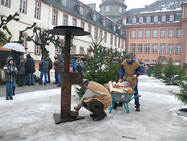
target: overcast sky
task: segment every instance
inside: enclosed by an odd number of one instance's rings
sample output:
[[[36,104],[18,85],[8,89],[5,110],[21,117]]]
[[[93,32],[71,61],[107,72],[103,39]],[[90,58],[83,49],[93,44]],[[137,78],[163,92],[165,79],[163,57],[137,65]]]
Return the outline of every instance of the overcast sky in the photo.
[[[125,0],[125,4],[127,5],[127,10],[129,10],[133,8],[142,8],[146,6],[144,5],[148,5],[156,1],[157,0]],[[96,8],[97,6],[96,10],[99,11],[99,4],[103,3],[102,2],[102,0],[78,0],[80,1],[84,3],[84,4],[95,3],[96,3]]]

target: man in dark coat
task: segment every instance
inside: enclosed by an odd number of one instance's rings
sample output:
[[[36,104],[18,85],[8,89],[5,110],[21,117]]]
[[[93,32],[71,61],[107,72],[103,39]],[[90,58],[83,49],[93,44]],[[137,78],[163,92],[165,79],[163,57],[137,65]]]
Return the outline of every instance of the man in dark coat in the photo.
[[[26,73],[28,76],[29,81],[28,82],[29,87],[30,85],[34,85],[34,77],[33,73],[35,72],[35,63],[33,59],[30,55],[31,54],[27,54],[26,58],[27,58],[26,64],[25,65],[26,69]]]
[[[20,56],[20,61],[19,65],[17,69],[18,69],[18,87],[23,86],[23,81],[25,74],[25,61],[23,55]]]
[[[64,63],[63,59],[59,56],[58,57],[58,62],[57,60],[54,64],[56,67],[56,71],[58,79],[58,83],[57,87],[61,87],[61,76],[64,71]]]
[[[40,83],[38,84],[43,84],[43,74],[45,77],[44,85],[48,84],[47,83],[47,75],[49,67],[49,63],[46,58],[47,57],[42,57],[44,58],[40,61],[39,65],[39,69],[41,73],[40,78]]]
[[[49,62],[48,71],[48,79],[47,83],[48,83],[52,82],[50,80],[50,71],[52,68],[52,61],[50,57],[47,57],[47,61]]]

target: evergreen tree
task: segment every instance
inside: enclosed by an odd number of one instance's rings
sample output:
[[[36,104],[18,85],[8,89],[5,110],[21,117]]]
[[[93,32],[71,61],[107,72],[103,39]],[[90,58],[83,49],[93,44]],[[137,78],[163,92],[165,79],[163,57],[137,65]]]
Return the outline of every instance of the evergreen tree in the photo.
[[[154,77],[158,78],[162,78],[163,66],[161,62],[159,61],[158,61],[153,70],[153,73]]]

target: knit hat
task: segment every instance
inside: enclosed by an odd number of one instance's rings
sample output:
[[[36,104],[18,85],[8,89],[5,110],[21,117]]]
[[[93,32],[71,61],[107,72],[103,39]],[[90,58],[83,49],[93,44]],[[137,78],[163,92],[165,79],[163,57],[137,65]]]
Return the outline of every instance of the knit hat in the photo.
[[[130,53],[127,52],[125,55],[125,58],[131,58],[132,57]]]

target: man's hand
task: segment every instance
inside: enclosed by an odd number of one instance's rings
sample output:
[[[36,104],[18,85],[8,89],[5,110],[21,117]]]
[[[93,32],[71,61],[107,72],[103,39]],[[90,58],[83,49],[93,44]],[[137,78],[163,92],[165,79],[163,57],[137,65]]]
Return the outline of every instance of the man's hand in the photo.
[[[74,109],[77,111],[81,110],[80,109],[80,107],[76,106],[74,106]]]
[[[122,79],[119,79],[120,84],[122,81]]]
[[[137,78],[136,74],[131,77],[133,78]]]

